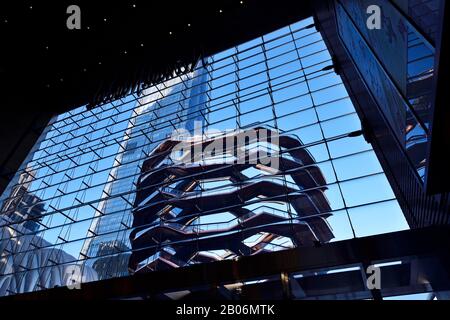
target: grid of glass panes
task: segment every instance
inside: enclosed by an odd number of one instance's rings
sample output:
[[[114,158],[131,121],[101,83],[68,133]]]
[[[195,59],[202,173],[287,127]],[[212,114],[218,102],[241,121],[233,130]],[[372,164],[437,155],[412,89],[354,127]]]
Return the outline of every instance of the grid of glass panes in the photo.
[[[133,200],[142,164],[154,147],[165,140],[173,129],[191,126],[187,122],[201,119],[204,131],[241,129],[257,125],[267,125],[282,133],[296,135],[315,160],[327,182],[325,194],[331,207],[327,221],[332,229],[335,241],[405,229],[409,228],[372,148],[361,135],[348,135],[361,129],[359,119],[339,76],[334,72],[330,55],[312,19],[307,19],[210,57],[196,66],[196,71],[169,80],[145,91],[143,97],[133,93],[122,99],[88,110],[82,107],[56,117],[49,125],[37,144],[2,196],[0,287],[10,285],[1,293],[5,295],[48,288],[49,281],[44,280],[30,287],[24,284],[31,274],[47,275],[46,271],[57,266],[78,266],[89,269],[89,276],[83,277],[82,282],[127,275],[127,260],[131,251],[128,237],[131,229]],[[28,202],[19,207],[10,200],[25,194],[33,195],[35,201],[44,205],[38,216],[27,216]],[[219,225],[229,223],[230,217],[225,214],[197,220],[197,224]],[[272,250],[281,250],[294,246],[280,236],[268,246]],[[24,265],[20,262],[34,253],[40,262],[36,265]],[[278,210],[291,212],[290,204],[264,203]],[[210,253],[224,259],[231,258],[231,254],[222,251]],[[23,226],[25,221],[31,221],[37,228],[33,231]],[[244,245],[256,239],[244,239]],[[192,101],[197,101],[200,106],[192,106]],[[282,176],[286,183],[290,182],[286,176]],[[206,182],[202,188],[210,188]]]

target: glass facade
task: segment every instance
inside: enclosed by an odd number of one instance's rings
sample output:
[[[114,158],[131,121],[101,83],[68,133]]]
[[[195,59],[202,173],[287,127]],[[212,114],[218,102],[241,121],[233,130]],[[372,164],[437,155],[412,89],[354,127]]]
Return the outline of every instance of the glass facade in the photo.
[[[424,181],[425,175],[428,144],[430,140],[430,125],[434,91],[435,61],[435,51],[434,40],[436,36],[439,10],[442,1],[394,1],[395,5],[388,0],[366,1],[359,1],[337,0],[335,6],[339,32],[341,38],[354,62],[396,136],[421,180]],[[381,30],[370,30],[366,24],[367,18],[366,9],[371,5],[378,5],[382,11]]]
[[[407,229],[407,224],[381,167],[371,147],[361,135],[361,124],[341,79],[334,71],[330,55],[312,19],[307,19],[207,58],[197,64],[193,70],[145,90],[90,110],[82,107],[58,116],[53,119],[1,198],[0,247],[0,295],[8,295],[144,272],[291,248]],[[234,149],[213,150],[205,156],[203,148],[213,145],[220,146],[227,136],[233,141],[241,134],[250,132],[256,135],[244,138],[246,149],[243,164]],[[279,163],[277,169],[264,164],[262,154],[269,155]],[[279,140],[260,141],[262,130]],[[188,146],[187,151],[172,152],[179,143]],[[202,156],[198,159],[195,146],[202,146]],[[245,162],[255,153],[255,163]]]
[[[130,230],[126,227],[132,224],[131,208],[135,197],[135,193],[122,194],[134,189],[143,159],[157,146],[158,142],[171,134],[175,127],[165,125],[173,122],[177,123],[176,128],[184,127],[188,130],[193,130],[195,121],[203,122],[203,118],[198,111],[204,109],[204,92],[206,92],[207,72],[200,68],[190,75],[171,80],[143,92],[145,97],[139,100],[140,107],[135,109],[131,120],[122,140],[123,152],[119,152],[114,162],[114,168],[109,175],[109,181],[103,193],[107,199],[99,204],[97,215],[90,228],[92,234],[98,236],[86,240],[81,254],[87,257],[101,257],[95,260],[88,260],[101,279],[128,274],[127,262],[130,253],[118,254],[117,251],[129,252],[128,239]]]

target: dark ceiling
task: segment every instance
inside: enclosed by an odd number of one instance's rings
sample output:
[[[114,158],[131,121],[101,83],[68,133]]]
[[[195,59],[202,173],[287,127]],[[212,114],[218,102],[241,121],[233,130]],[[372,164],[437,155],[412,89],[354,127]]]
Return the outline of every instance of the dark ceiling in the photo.
[[[210,55],[312,15],[308,0],[223,0],[159,1],[127,0],[121,1],[89,0],[41,0],[37,1],[23,0],[1,0],[0,5],[0,86],[2,94],[0,120],[0,192],[4,188],[27,154],[51,116],[89,103],[93,105],[105,98],[118,97],[140,82],[152,83],[178,66],[195,62],[201,56]],[[70,15],[66,12],[69,5],[78,5],[81,10],[81,30],[69,30],[65,24]]]
[[[17,99],[24,99],[36,108],[60,112],[90,102],[98,102],[101,98],[120,95],[139,81],[150,82],[171,71],[178,64],[188,64],[202,55],[209,55],[311,15],[308,1],[279,0],[275,1],[260,0],[168,1],[153,1],[131,0],[113,2],[100,0],[91,1],[28,1],[18,0],[0,4],[0,20],[2,45],[0,65],[2,84],[10,103],[17,104]],[[68,5],[77,4],[81,10],[81,30],[69,30],[65,24],[69,16],[66,12]]]

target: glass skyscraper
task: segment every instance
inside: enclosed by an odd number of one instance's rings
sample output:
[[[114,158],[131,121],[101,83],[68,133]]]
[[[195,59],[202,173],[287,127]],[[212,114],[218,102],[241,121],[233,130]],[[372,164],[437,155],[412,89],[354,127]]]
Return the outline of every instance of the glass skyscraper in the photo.
[[[139,172],[146,155],[152,152],[160,140],[164,139],[173,134],[174,130],[184,128],[189,131],[193,132],[195,123],[203,123],[203,117],[201,112],[206,110],[206,88],[208,79],[205,71],[200,65],[196,71],[185,76],[175,78],[157,86],[144,91],[144,98],[139,99],[128,128],[122,142],[123,152],[118,155],[115,161],[115,168],[111,171],[109,181],[103,193],[108,196],[119,195],[124,192],[136,189],[136,184]],[[128,228],[132,223],[131,211],[135,196],[135,192],[127,195],[108,199],[100,203],[98,210],[98,217],[94,219],[90,229],[95,237],[86,241],[82,255],[89,257],[98,257],[94,260],[88,260],[101,279],[128,274],[128,263],[129,253],[121,253],[130,249],[128,237],[130,232]],[[174,126],[166,124],[184,117],[189,114],[191,118]]]

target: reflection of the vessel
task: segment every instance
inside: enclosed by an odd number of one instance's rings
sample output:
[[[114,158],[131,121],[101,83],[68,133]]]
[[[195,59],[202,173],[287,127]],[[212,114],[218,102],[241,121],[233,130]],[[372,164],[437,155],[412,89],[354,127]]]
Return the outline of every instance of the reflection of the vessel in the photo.
[[[431,17],[436,16],[437,8],[441,0],[433,0],[431,1],[412,1],[405,8],[407,10],[406,14],[410,16],[416,23],[416,27],[411,27],[408,22],[407,35],[407,41],[408,45],[407,56],[407,78],[406,97],[410,104],[412,110],[407,110],[406,121],[406,130],[405,145],[409,158],[423,180],[425,175],[427,148],[429,141],[428,127],[431,117],[435,70],[435,50],[433,44],[429,42],[429,39],[434,37],[436,29],[436,20]],[[423,32],[428,33],[428,39],[425,39],[422,34]],[[422,29],[422,33],[416,30],[417,26]]]
[[[208,137],[196,137],[182,140],[184,147],[177,155],[176,161],[170,160],[169,156],[181,140],[169,139],[160,144],[144,163],[139,181],[133,213],[133,230],[130,235],[133,250],[129,263],[130,272],[140,272],[181,266],[196,263],[226,259],[242,255],[248,255],[329,241],[334,237],[326,218],[330,216],[330,207],[324,193],[326,182],[321,171],[308,151],[296,136],[279,134],[271,128],[259,127]],[[225,140],[247,134],[245,157],[255,162],[244,162],[232,147],[199,156],[190,154],[196,147],[203,151],[210,145],[226,145]],[[262,143],[257,139],[262,133],[277,139]],[[269,165],[261,158],[261,154],[277,159]],[[251,202],[266,204],[252,209],[247,208]],[[260,173],[251,177],[247,176],[249,169]],[[276,204],[286,209],[270,207]],[[197,161],[189,162],[194,157]]]

